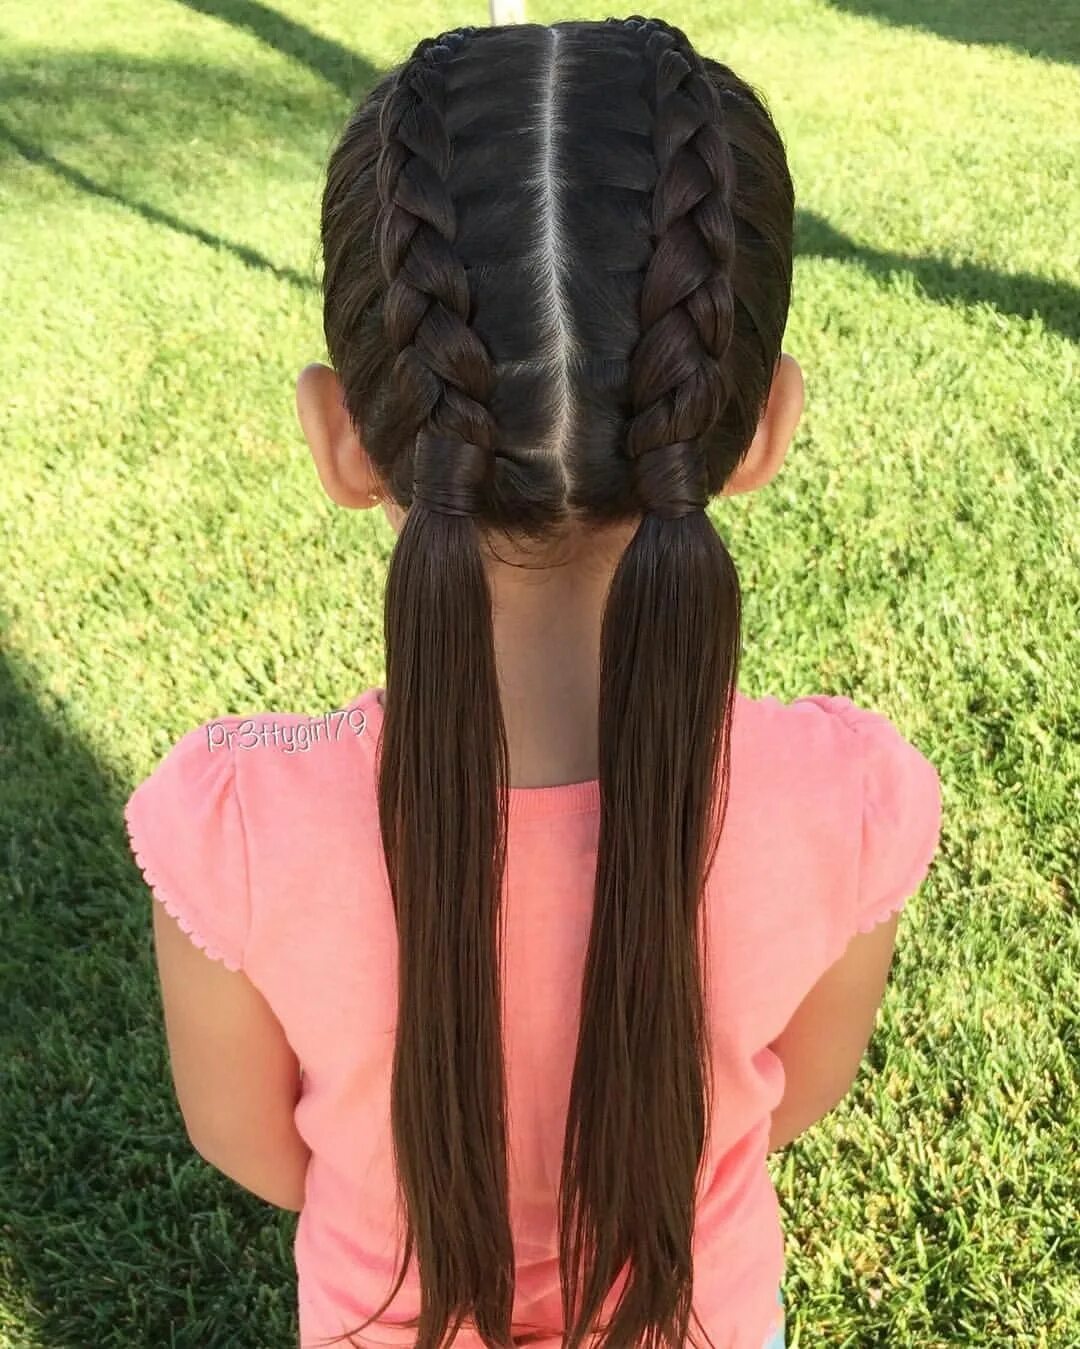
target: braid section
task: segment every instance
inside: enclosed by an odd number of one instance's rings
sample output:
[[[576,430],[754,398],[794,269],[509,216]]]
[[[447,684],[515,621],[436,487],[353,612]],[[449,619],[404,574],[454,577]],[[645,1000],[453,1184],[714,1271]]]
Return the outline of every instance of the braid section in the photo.
[[[652,225],[656,246],[646,269],[641,294],[641,335],[630,359],[630,389],[633,412],[626,433],[626,453],[633,462],[638,496],[643,508],[672,517],[705,508],[710,493],[704,453],[695,442],[721,417],[730,394],[725,375],[725,360],[734,330],[734,293],[732,281],[736,239],[733,205],[735,166],[730,144],[723,130],[720,97],[682,31],[654,19],[633,16],[624,23],[644,39],[652,70],[646,93],[654,116],[653,146],[658,174],[652,201]]]
[[[444,66],[477,30],[467,27],[419,43],[381,108],[380,128],[383,144],[375,174],[381,207],[376,224],[377,254],[387,288],[383,306],[383,329],[395,359],[391,374],[397,394],[396,412],[416,432],[411,478],[415,489],[435,508],[453,514],[474,514],[482,509],[492,471],[498,430],[489,405],[496,373],[490,353],[470,324],[470,295],[465,266],[454,249],[457,227],[455,208],[446,184],[453,152],[445,120]]]

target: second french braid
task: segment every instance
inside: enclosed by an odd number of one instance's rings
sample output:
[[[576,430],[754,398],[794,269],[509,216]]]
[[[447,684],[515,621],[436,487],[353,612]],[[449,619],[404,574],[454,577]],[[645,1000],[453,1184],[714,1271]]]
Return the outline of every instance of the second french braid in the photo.
[[[653,142],[658,174],[652,201],[652,224],[656,242],[641,291],[641,334],[630,361],[630,390],[633,412],[626,434],[626,452],[630,459],[642,508],[670,519],[705,509],[711,490],[704,454],[697,440],[721,415],[727,394],[723,362],[734,331],[734,297],[732,277],[736,240],[732,206],[736,169],[723,127],[720,97],[682,31],[658,20],[634,15],[623,23],[643,37],[653,71],[646,91],[654,111]]]

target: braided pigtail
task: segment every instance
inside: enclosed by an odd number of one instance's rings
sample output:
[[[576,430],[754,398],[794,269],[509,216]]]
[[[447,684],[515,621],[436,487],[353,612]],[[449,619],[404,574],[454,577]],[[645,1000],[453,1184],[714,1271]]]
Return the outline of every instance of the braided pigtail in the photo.
[[[603,1344],[685,1344],[692,1310],[692,1231],[712,1097],[710,1042],[698,930],[704,879],[715,852],[725,808],[730,724],[739,656],[739,585],[731,559],[705,511],[711,488],[700,438],[720,417],[727,399],[723,361],[733,331],[733,170],[717,93],[680,30],[636,16],[624,22],[645,44],[657,176],[651,202],[654,249],[640,291],[641,332],[631,357],[625,454],[643,517],[613,576],[602,625],[599,720],[600,820],[595,907],[584,978],[578,1052],[567,1123],[560,1233],[569,1349],[580,1345],[620,1270],[629,1273]],[[578,1302],[578,1267],[585,1251],[593,1255]],[[643,1212],[638,1195],[663,1196],[663,1203]]]
[[[396,481],[411,478],[411,505],[390,563],[385,602],[385,720],[379,744],[378,792],[380,824],[399,937],[398,1022],[390,1089],[395,1161],[405,1208],[406,1235],[401,1270],[388,1298],[355,1333],[381,1314],[397,1294],[416,1246],[422,1294],[416,1345],[434,1349],[470,1315],[489,1345],[509,1341],[514,1287],[513,1247],[508,1208],[499,971],[499,901],[504,864],[508,754],[496,674],[490,594],[474,516],[485,507],[492,479],[496,426],[487,404],[493,376],[491,357],[469,323],[469,286],[455,248],[455,208],[445,185],[452,152],[443,113],[444,70],[474,30],[467,28],[419,43],[382,105],[377,180],[381,209],[374,232],[384,277],[383,328],[395,362],[391,373],[396,416],[418,429]]]
[[[381,78],[353,114],[329,165],[323,204],[324,330],[347,408],[386,500],[407,511],[389,567],[385,613],[386,695],[377,766],[380,828],[397,928],[397,1018],[391,1069],[374,1044],[354,1070],[375,1102],[388,1074],[396,1184],[381,1205],[406,1222],[402,1268],[378,1268],[391,1293],[356,1331],[436,1349],[463,1326],[493,1349],[564,1335],[564,1349],[661,1349],[734,1333],[721,1292],[742,1275],[719,1270],[711,1305],[693,1297],[695,1211],[710,1219],[719,1196],[707,1186],[726,1158],[713,1126],[714,1047],[725,1035],[707,1005],[711,971],[703,893],[724,823],[740,644],[740,592],[734,565],[705,508],[750,448],[779,363],[790,295],[794,197],[781,138],[760,96],[726,66],[696,53],[678,28],[636,15],[629,19],[464,28],[420,43],[407,61]],[[592,593],[575,596],[620,545],[600,628],[595,900],[588,933],[563,933],[548,955],[562,962],[585,945],[580,1004],[564,1008],[577,1048],[561,1085],[554,1077],[570,1048],[541,1007],[534,1029],[539,1086],[511,1074],[509,1104],[501,1033],[503,936],[500,908],[511,797],[488,577],[506,574],[490,543],[496,533],[529,545],[523,565],[567,566],[567,672],[592,670]],[[567,1118],[561,1160],[542,1138],[507,1131],[511,1103],[528,1116],[549,1087]],[[509,1196],[528,1213],[517,1312]],[[383,1296],[369,1258],[357,1273],[356,1318]],[[537,1226],[555,1218],[560,1289],[555,1288],[554,1247]],[[535,984],[517,990],[522,999],[555,975],[538,960]]]

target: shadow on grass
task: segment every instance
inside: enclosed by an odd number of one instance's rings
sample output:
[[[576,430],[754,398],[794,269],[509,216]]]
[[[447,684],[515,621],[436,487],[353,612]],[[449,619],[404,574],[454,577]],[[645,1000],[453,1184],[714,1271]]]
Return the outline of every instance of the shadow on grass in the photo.
[[[306,66],[351,99],[356,99],[370,84],[371,68],[364,59],[341,44],[316,33],[304,25],[255,0],[177,0],[189,9],[220,20],[256,36],[268,46]]]
[[[114,52],[56,53],[24,51],[4,65],[4,105],[0,120],[0,144],[82,192],[134,212],[151,224],[232,254],[245,265],[261,269],[303,290],[318,289],[316,246],[308,270],[278,261],[234,235],[235,210],[213,227],[204,218],[220,183],[235,188],[238,179],[237,146],[243,146],[260,196],[251,205],[252,216],[272,198],[278,181],[282,191],[295,191],[290,162],[310,163],[312,188],[351,107],[330,84],[297,80],[284,84],[262,60],[246,73],[210,63],[147,59]],[[350,76],[366,89],[378,79],[375,69],[358,56],[349,63]]]
[[[173,1094],[153,951],[149,895],[127,848],[121,808],[131,785],[107,768],[72,726],[62,703],[36,687],[30,671],[0,654],[0,977],[4,1006],[0,1027],[0,1230],[5,1270],[2,1293],[13,1343],[60,1349],[144,1345],[215,1349],[295,1343],[295,1274],[290,1250],[297,1216],[272,1207],[213,1172],[192,1150]]]
[[[796,212],[795,252],[798,257],[820,257],[855,263],[882,280],[895,273],[908,272],[930,300],[947,304],[988,305],[1002,314],[1030,319],[1038,314],[1046,328],[1074,341],[1080,341],[1080,287],[1026,273],[1005,273],[974,263],[957,263],[932,255],[914,256],[858,243],[813,212],[802,209]]]
[[[181,219],[147,202],[121,193],[95,181],[86,174],[25,140],[0,122],[0,139],[7,142],[28,161],[45,167],[77,189],[135,212],[151,223],[188,236],[217,249],[224,249],[246,265],[264,270],[303,289],[319,290],[319,284],[313,276],[306,276],[290,267],[278,265],[257,250],[227,239]]]
[[[1075,0],[1012,0],[1006,4],[990,4],[983,0],[950,0],[946,5],[937,0],[825,0],[835,9],[903,27],[921,29],[963,44],[1003,46],[1023,54],[1071,64],[1080,61],[1080,31]]]

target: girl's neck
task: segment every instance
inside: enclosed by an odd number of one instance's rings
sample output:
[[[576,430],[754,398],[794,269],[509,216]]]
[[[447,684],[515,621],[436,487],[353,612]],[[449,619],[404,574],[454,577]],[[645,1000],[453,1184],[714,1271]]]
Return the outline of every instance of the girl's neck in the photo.
[[[594,780],[598,775],[597,746],[600,637],[604,605],[615,566],[637,527],[637,521],[604,529],[570,533],[547,565],[539,566],[534,552],[515,556],[501,539],[497,547],[502,560],[487,561],[492,597],[496,659],[510,758],[510,786],[541,787]],[[506,565],[528,559],[531,566]]]
[[[598,774],[597,752],[600,627],[603,597],[580,585],[570,594],[559,584],[547,592],[530,593],[524,600],[519,594],[501,608],[496,596],[495,644],[501,699],[510,756],[510,786],[543,787],[595,779]]]
[[[487,566],[492,595],[495,651],[510,761],[511,787],[543,787],[595,780],[598,775],[597,749],[600,635],[604,604],[615,567],[636,526],[637,521],[570,537],[551,558],[537,558],[536,552],[513,551],[501,537],[496,545],[502,561],[488,557]],[[529,566],[508,565],[528,560]]]

